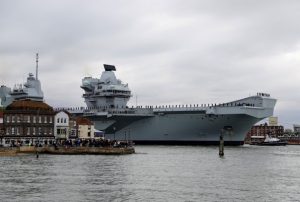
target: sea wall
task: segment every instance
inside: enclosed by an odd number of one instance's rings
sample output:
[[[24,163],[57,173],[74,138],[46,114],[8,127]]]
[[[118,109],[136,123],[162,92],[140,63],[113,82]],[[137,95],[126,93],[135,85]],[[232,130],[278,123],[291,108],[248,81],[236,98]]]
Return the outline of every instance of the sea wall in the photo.
[[[103,155],[116,155],[131,154],[135,153],[135,149],[132,147],[62,147],[46,146],[42,147],[26,146],[22,146],[20,147],[4,147],[0,148],[0,156],[23,154],[29,153],[36,154],[36,153],[43,154],[47,154],[68,155],[80,155],[84,154]]]

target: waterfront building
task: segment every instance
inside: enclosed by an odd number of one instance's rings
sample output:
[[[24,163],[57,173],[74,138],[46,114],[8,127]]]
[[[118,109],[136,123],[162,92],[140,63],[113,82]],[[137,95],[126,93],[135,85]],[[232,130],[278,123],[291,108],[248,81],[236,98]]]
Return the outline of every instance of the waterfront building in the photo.
[[[274,117],[272,116],[270,117],[269,118],[269,126],[277,126],[278,124],[278,117]]]
[[[249,143],[251,139],[252,136],[261,136],[266,137],[266,135],[268,135],[272,137],[276,137],[277,138],[283,136],[284,132],[284,127],[279,125],[272,125],[272,126],[265,123],[266,124],[254,125],[251,129],[247,134],[245,140],[245,142]]]
[[[61,140],[62,139],[66,140],[67,138],[68,140],[70,132],[69,118],[69,113],[65,111],[61,110],[63,111],[57,111],[54,118],[54,133],[55,139]]]
[[[89,119],[82,117],[77,117],[76,119],[77,137],[81,139],[90,139],[94,138],[94,134],[95,130],[93,122],[92,123]]]
[[[285,129],[284,134],[281,138],[281,139],[286,141],[289,143],[287,144],[292,144],[299,145],[300,143],[300,125],[298,124],[294,124],[293,127],[294,131],[291,130],[293,129]]]
[[[299,134],[300,132],[300,125],[298,124],[293,124],[294,132],[295,134]]]
[[[70,116],[69,121],[69,139],[74,139],[78,138],[77,132],[77,128],[76,119],[74,116]]]
[[[52,107],[45,103],[40,101],[28,100],[18,100],[7,106],[4,112],[3,121],[4,129],[4,133],[1,137],[4,139],[4,143],[9,145],[26,144],[30,144],[34,145],[38,143],[42,144],[46,144],[50,141],[54,140],[54,111]]]
[[[3,135],[4,132],[3,127],[3,113],[4,112],[0,111],[0,136]]]

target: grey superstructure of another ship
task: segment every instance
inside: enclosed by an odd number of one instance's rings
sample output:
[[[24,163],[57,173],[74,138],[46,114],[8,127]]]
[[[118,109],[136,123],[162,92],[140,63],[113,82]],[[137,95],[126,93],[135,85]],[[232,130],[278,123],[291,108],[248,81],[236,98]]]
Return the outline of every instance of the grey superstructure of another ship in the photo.
[[[15,85],[13,89],[10,88],[3,85],[0,88],[0,104],[5,107],[12,103],[15,100],[27,99],[39,101],[43,101],[44,97],[43,93],[41,89],[41,84],[38,78],[38,54],[36,54],[36,77],[31,73],[30,72],[26,80],[28,81],[23,84]]]
[[[150,144],[218,144],[220,133],[223,129],[227,129],[224,135],[225,144],[238,145],[242,145],[246,134],[254,124],[263,119],[272,115],[276,103],[276,99],[271,98],[269,94],[261,93],[238,100],[221,104],[207,105],[171,105],[159,106],[135,107],[128,107],[127,103],[131,96],[131,92],[127,84],[124,84],[115,77],[114,71],[116,71],[115,66],[109,65],[104,65],[105,70],[102,74],[100,79],[89,77],[84,77],[81,88],[86,92],[83,95],[88,108],[82,109],[70,110],[71,113],[87,117],[95,123],[95,128],[105,131],[107,138],[114,139],[130,139],[137,143]]]

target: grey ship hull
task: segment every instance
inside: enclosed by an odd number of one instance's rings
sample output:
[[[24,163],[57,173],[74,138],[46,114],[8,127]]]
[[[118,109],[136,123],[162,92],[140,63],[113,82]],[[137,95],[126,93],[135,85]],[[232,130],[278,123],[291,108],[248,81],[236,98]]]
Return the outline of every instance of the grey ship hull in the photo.
[[[132,140],[138,144],[200,144],[209,145],[218,144],[221,131],[224,126],[231,126],[233,129],[232,133],[223,134],[226,145],[242,145],[246,134],[250,129],[252,125],[259,121],[259,119],[246,115],[210,115],[185,112],[179,114],[175,113],[170,114],[166,113],[162,115],[155,114],[151,117],[147,117],[139,116],[141,117],[115,115],[109,118],[102,116],[92,116],[88,117],[95,123],[95,128],[103,130],[106,132],[106,138],[121,140]]]
[[[226,132],[224,135],[225,144],[230,145],[243,145],[245,137],[247,133],[255,123],[273,114],[275,104],[276,100],[269,97],[254,96],[228,103],[211,106],[189,107],[147,108],[121,109],[90,109],[84,115],[94,122],[96,129],[105,131],[106,138],[121,140],[132,140],[136,143],[141,144],[204,144],[209,145],[214,144],[218,144],[221,131],[224,127],[228,127],[232,128],[231,132]]]

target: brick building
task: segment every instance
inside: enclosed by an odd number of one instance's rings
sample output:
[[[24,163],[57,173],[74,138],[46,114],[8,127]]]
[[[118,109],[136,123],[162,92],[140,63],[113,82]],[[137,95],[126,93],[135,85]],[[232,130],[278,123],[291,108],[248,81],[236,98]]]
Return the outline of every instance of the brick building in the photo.
[[[271,126],[266,123],[265,124],[257,125],[253,126],[251,129],[247,134],[245,140],[246,143],[250,142],[251,138],[251,136],[264,136],[268,135],[272,137],[279,137],[283,136],[284,132],[284,128],[283,126],[273,125]]]
[[[50,141],[54,140],[54,111],[52,107],[45,103],[40,101],[26,100],[18,100],[7,106],[4,112],[3,121],[4,129],[4,133],[1,138],[1,141],[7,145],[26,144],[30,144],[34,145],[37,143],[47,144]]]

